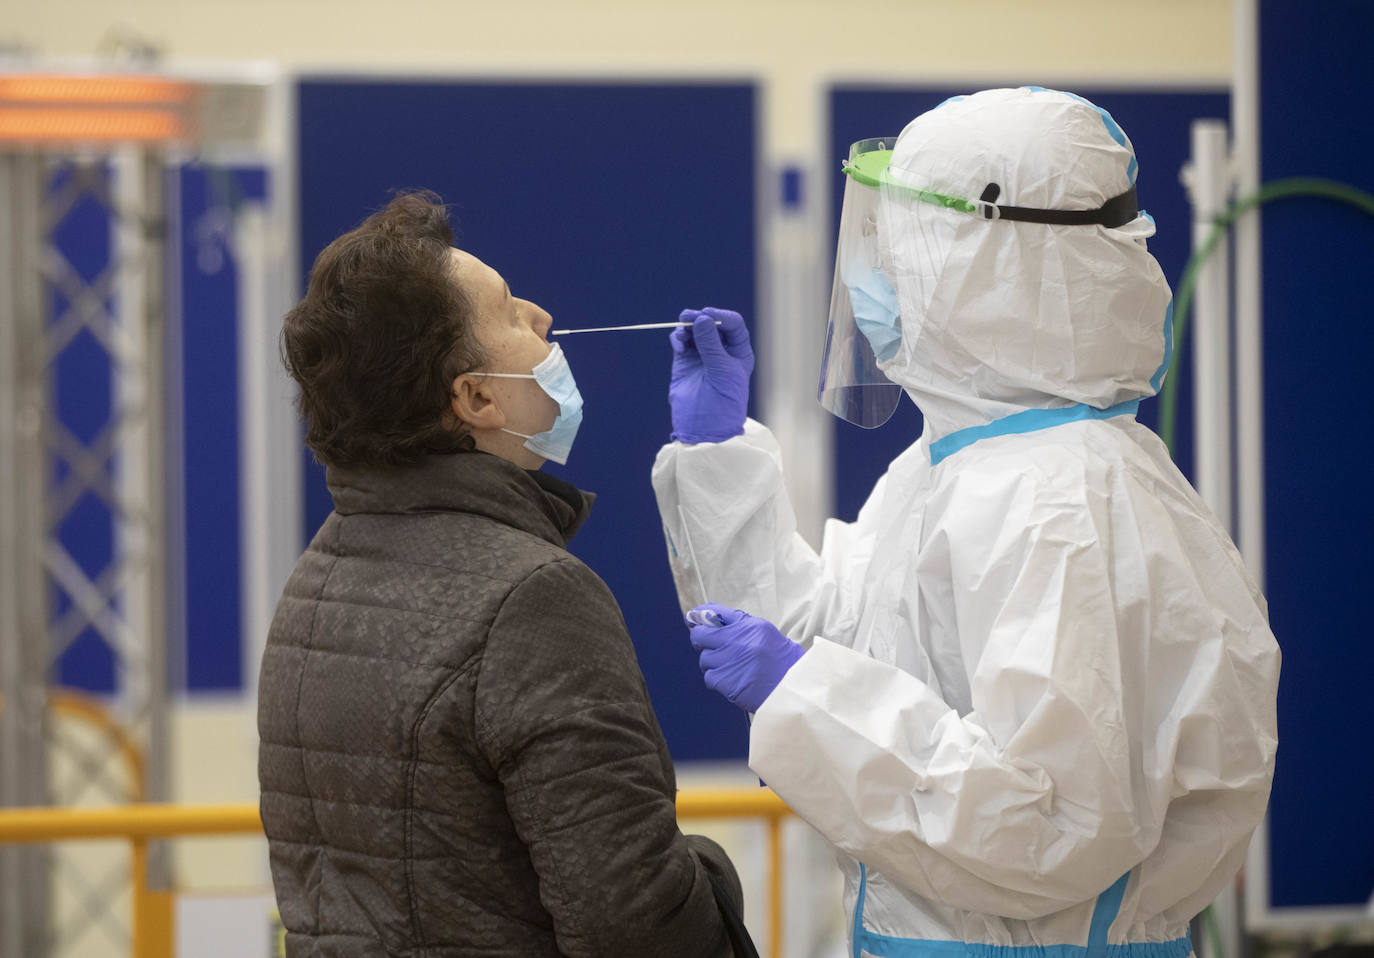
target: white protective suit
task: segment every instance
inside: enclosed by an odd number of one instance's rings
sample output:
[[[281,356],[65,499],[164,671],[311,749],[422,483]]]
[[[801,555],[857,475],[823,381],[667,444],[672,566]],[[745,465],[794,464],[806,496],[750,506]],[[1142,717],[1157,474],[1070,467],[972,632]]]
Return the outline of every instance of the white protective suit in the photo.
[[[902,346],[882,368],[923,410],[925,433],[891,464],[852,523],[828,521],[819,555],[797,534],[774,437],[757,421],[726,442],[663,447],[652,478],[684,607],[707,598],[771,620],[808,650],[756,712],[750,732],[750,767],[840,851],[856,956],[975,955],[991,958],[1185,958],[1188,924],[1234,876],[1267,803],[1275,758],[1278,652],[1261,595],[1224,530],[1173,464],[1159,438],[1134,420],[1135,403],[1157,391],[1168,363],[1171,292],[1144,244],[1154,225],[1145,213],[1122,228],[993,222],[885,192],[880,227],[901,316]],[[946,104],[914,120],[897,140],[891,177],[939,193],[975,197],[992,181],[1011,205],[1092,210],[1134,183],[1135,161],[1129,141],[1106,113],[1064,93],[1024,89],[986,92]]]

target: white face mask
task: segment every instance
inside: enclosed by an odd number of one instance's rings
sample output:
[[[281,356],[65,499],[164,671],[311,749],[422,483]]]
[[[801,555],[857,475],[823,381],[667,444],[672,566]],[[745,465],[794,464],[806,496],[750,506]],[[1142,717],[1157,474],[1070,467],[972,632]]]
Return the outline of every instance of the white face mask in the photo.
[[[547,357],[534,367],[531,374],[483,373],[496,378],[534,379],[540,386],[559,406],[559,412],[550,429],[530,435],[502,427],[503,432],[525,439],[524,447],[545,459],[563,466],[566,462],[582,419],[583,401],[560,345],[555,343]]]

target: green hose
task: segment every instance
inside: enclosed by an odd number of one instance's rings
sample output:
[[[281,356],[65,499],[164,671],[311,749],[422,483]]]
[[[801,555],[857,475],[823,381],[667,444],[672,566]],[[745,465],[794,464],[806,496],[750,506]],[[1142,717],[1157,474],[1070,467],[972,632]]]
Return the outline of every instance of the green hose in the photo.
[[[1226,954],[1219,922],[1216,915],[1214,906],[1209,904],[1203,912],[1203,921],[1209,948],[1211,952],[1210,958],[1225,958]]]
[[[1174,319],[1174,337],[1175,351],[1171,365],[1178,367],[1182,355],[1188,315],[1201,266],[1215,251],[1233,223],[1243,215],[1272,200],[1301,197],[1331,199],[1349,204],[1374,216],[1374,195],[1342,183],[1316,178],[1296,177],[1273,181],[1260,188],[1256,193],[1237,202],[1224,214],[1216,218],[1214,227],[1202,245],[1195,251],[1186,264],[1175,300]],[[1179,376],[1167,377],[1161,396],[1159,434],[1173,455],[1174,449]]]
[[[1288,198],[1324,198],[1346,203],[1374,216],[1374,196],[1342,183],[1316,178],[1296,177],[1274,181],[1236,203],[1224,214],[1216,218],[1213,228],[1204,242],[1192,255],[1186,264],[1175,300],[1173,365],[1178,366],[1182,355],[1188,315],[1201,266],[1212,256],[1230,227],[1243,215],[1270,201]],[[1160,394],[1161,402],[1159,433],[1172,455],[1174,454],[1177,401],[1180,376],[1168,377]],[[1224,947],[1218,920],[1210,904],[1202,914],[1204,932],[1211,953],[1216,958],[1224,956]]]

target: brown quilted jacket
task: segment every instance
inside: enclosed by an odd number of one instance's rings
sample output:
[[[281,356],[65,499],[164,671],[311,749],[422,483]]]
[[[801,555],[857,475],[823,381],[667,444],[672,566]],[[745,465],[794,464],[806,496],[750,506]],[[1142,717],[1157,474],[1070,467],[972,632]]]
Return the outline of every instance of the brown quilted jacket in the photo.
[[[261,670],[259,707],[261,810],[289,958],[388,956],[717,956],[731,953],[708,877],[713,873],[739,905],[739,879],[719,846],[676,827],[674,773],[621,613],[606,584],[564,548],[590,508],[590,498],[563,482],[483,453],[464,453],[385,470],[328,471],[335,508],[295,567],[277,608]]]

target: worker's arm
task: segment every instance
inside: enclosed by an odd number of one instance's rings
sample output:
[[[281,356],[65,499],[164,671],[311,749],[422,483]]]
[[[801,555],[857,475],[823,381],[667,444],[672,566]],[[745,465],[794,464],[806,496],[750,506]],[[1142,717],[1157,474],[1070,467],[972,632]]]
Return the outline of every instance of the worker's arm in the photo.
[[[846,852],[924,897],[963,909],[1029,919],[1091,899],[1149,856],[1159,854],[1181,883],[1206,883],[1223,861],[1233,860],[1262,816],[1273,772],[1278,649],[1244,582],[1219,582],[1224,564],[1211,563],[1208,577],[1196,573],[1198,558],[1176,534],[1154,488],[1117,477],[1112,485],[1073,499],[1037,487],[1033,476],[1008,472],[1008,479],[981,477],[976,490],[980,510],[954,496],[949,504],[957,527],[922,542],[921,565],[954,586],[955,656],[963,656],[973,709],[961,716],[929,685],[896,667],[818,638],[758,708],[751,730],[750,766],[805,819]]]

